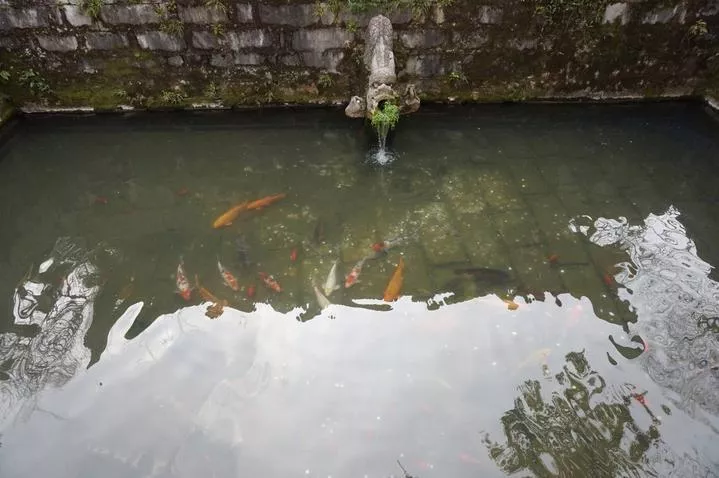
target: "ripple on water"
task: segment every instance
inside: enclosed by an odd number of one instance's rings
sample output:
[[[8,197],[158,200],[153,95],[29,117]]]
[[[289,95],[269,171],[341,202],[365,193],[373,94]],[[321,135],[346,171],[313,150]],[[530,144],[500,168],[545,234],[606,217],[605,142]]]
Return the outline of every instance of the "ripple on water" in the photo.
[[[615,276],[616,282],[626,287],[619,290],[619,297],[636,310],[638,321],[630,326],[645,339],[647,347],[639,359],[649,375],[659,384],[679,393],[678,405],[694,415],[700,409],[715,415],[719,413],[719,337],[710,326],[711,318],[719,316],[719,284],[708,277],[713,267],[698,256],[696,247],[679,220],[680,211],[672,206],[663,215],[650,214],[641,225],[630,225],[625,218],[614,219],[600,218],[594,221],[593,228],[580,228],[594,243],[601,246],[618,246],[628,253],[631,262],[617,264],[621,271]]]

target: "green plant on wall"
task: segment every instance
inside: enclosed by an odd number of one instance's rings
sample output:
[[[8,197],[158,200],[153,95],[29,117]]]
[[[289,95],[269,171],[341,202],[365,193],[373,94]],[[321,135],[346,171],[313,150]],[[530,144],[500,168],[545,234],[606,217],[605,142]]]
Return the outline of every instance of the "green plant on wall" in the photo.
[[[362,13],[372,9],[377,9],[387,11],[402,9],[410,9],[416,14],[426,13],[429,9],[435,6],[447,6],[453,3],[455,0],[343,0],[350,11],[354,13]]]
[[[205,6],[207,7],[214,8],[224,11],[222,12],[226,12],[228,8],[227,7],[223,0],[205,0]]]
[[[372,114],[371,119],[371,123],[373,127],[379,130],[385,130],[394,129],[398,122],[400,117],[399,107],[390,102],[386,102],[382,108],[377,108]]]
[[[330,74],[326,72],[322,72],[319,76],[317,84],[320,88],[325,88],[323,89],[331,88],[334,84],[334,80]]]
[[[184,31],[184,24],[178,17],[176,2],[172,1],[162,5],[158,5],[154,8],[157,15],[161,17],[160,24],[160,30],[166,33],[176,35],[181,35]]]
[[[104,0],[82,0],[81,7],[82,11],[94,19],[96,19],[99,17],[100,11]]]
[[[18,82],[29,89],[31,93],[38,95],[42,95],[50,92],[51,91],[50,87],[45,78],[33,69],[31,68],[21,72],[18,78]]]
[[[708,34],[707,24],[704,20],[698,19],[689,29],[689,35],[694,38],[699,38],[703,37]]]
[[[160,97],[163,103],[171,105],[178,105],[182,103],[187,99],[187,95],[183,92],[179,90],[174,89],[170,90],[163,90],[160,95]]]

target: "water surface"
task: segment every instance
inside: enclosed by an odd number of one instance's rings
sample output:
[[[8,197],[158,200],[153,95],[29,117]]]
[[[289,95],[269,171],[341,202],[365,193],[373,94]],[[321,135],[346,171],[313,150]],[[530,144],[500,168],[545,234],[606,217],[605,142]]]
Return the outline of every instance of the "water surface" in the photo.
[[[384,168],[365,160],[375,141],[369,129],[335,111],[310,110],[245,113],[30,118],[20,121],[0,150],[0,305],[0,469],[1,476],[254,476],[377,477],[404,476],[397,459],[412,476],[719,476],[719,292],[713,266],[719,262],[718,125],[698,104],[680,103],[636,106],[511,106],[427,108],[403,120],[389,141],[395,160]],[[175,272],[182,260],[188,277],[230,304],[213,320],[196,289],[188,303],[176,291]],[[312,285],[323,285],[335,260],[342,278],[368,254],[357,285],[330,293],[331,306],[321,309]],[[244,213],[227,228],[212,229],[212,221],[232,205],[278,193],[288,196],[263,210]],[[388,304],[381,298],[401,256],[406,264],[401,299]],[[217,269],[218,260],[238,278],[239,292],[226,287]],[[263,286],[258,273],[269,273],[283,286],[280,294]],[[372,244],[401,237],[386,254],[375,254]]]

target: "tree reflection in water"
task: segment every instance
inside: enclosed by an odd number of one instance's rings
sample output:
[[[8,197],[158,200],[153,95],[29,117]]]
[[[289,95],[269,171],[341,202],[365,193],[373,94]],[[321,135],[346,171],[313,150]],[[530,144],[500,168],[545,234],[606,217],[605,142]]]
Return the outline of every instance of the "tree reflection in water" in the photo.
[[[566,364],[561,371],[547,381],[560,387],[547,397],[539,380],[527,380],[519,388],[520,396],[515,399],[514,408],[505,412],[501,419],[506,439],[506,443],[499,443],[485,436],[484,440],[490,456],[503,472],[510,474],[532,472],[535,476],[590,477],[679,476],[710,476],[711,471],[686,456],[681,459],[670,458],[671,453],[660,437],[659,422],[645,402],[643,394],[628,383],[619,389],[609,388],[600,374],[591,368],[583,352],[571,352],[565,356]],[[644,407],[651,417],[645,430],[637,424],[629,409],[633,401]],[[659,473],[656,469],[659,465],[665,468]]]

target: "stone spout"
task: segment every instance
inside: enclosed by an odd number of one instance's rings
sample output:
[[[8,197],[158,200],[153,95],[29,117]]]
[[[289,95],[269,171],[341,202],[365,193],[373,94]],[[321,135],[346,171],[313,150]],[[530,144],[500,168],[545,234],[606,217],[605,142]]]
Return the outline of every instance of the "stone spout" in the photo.
[[[377,15],[370,20],[367,31],[364,58],[364,64],[368,72],[368,82],[364,96],[353,96],[345,110],[346,116],[354,118],[371,118],[373,113],[379,108],[383,102],[390,101],[397,105],[403,114],[410,113],[418,110],[420,102],[413,84],[405,85],[403,91],[399,92],[399,86],[395,84],[397,80],[393,48],[393,30],[391,22],[388,18],[382,15]]]

